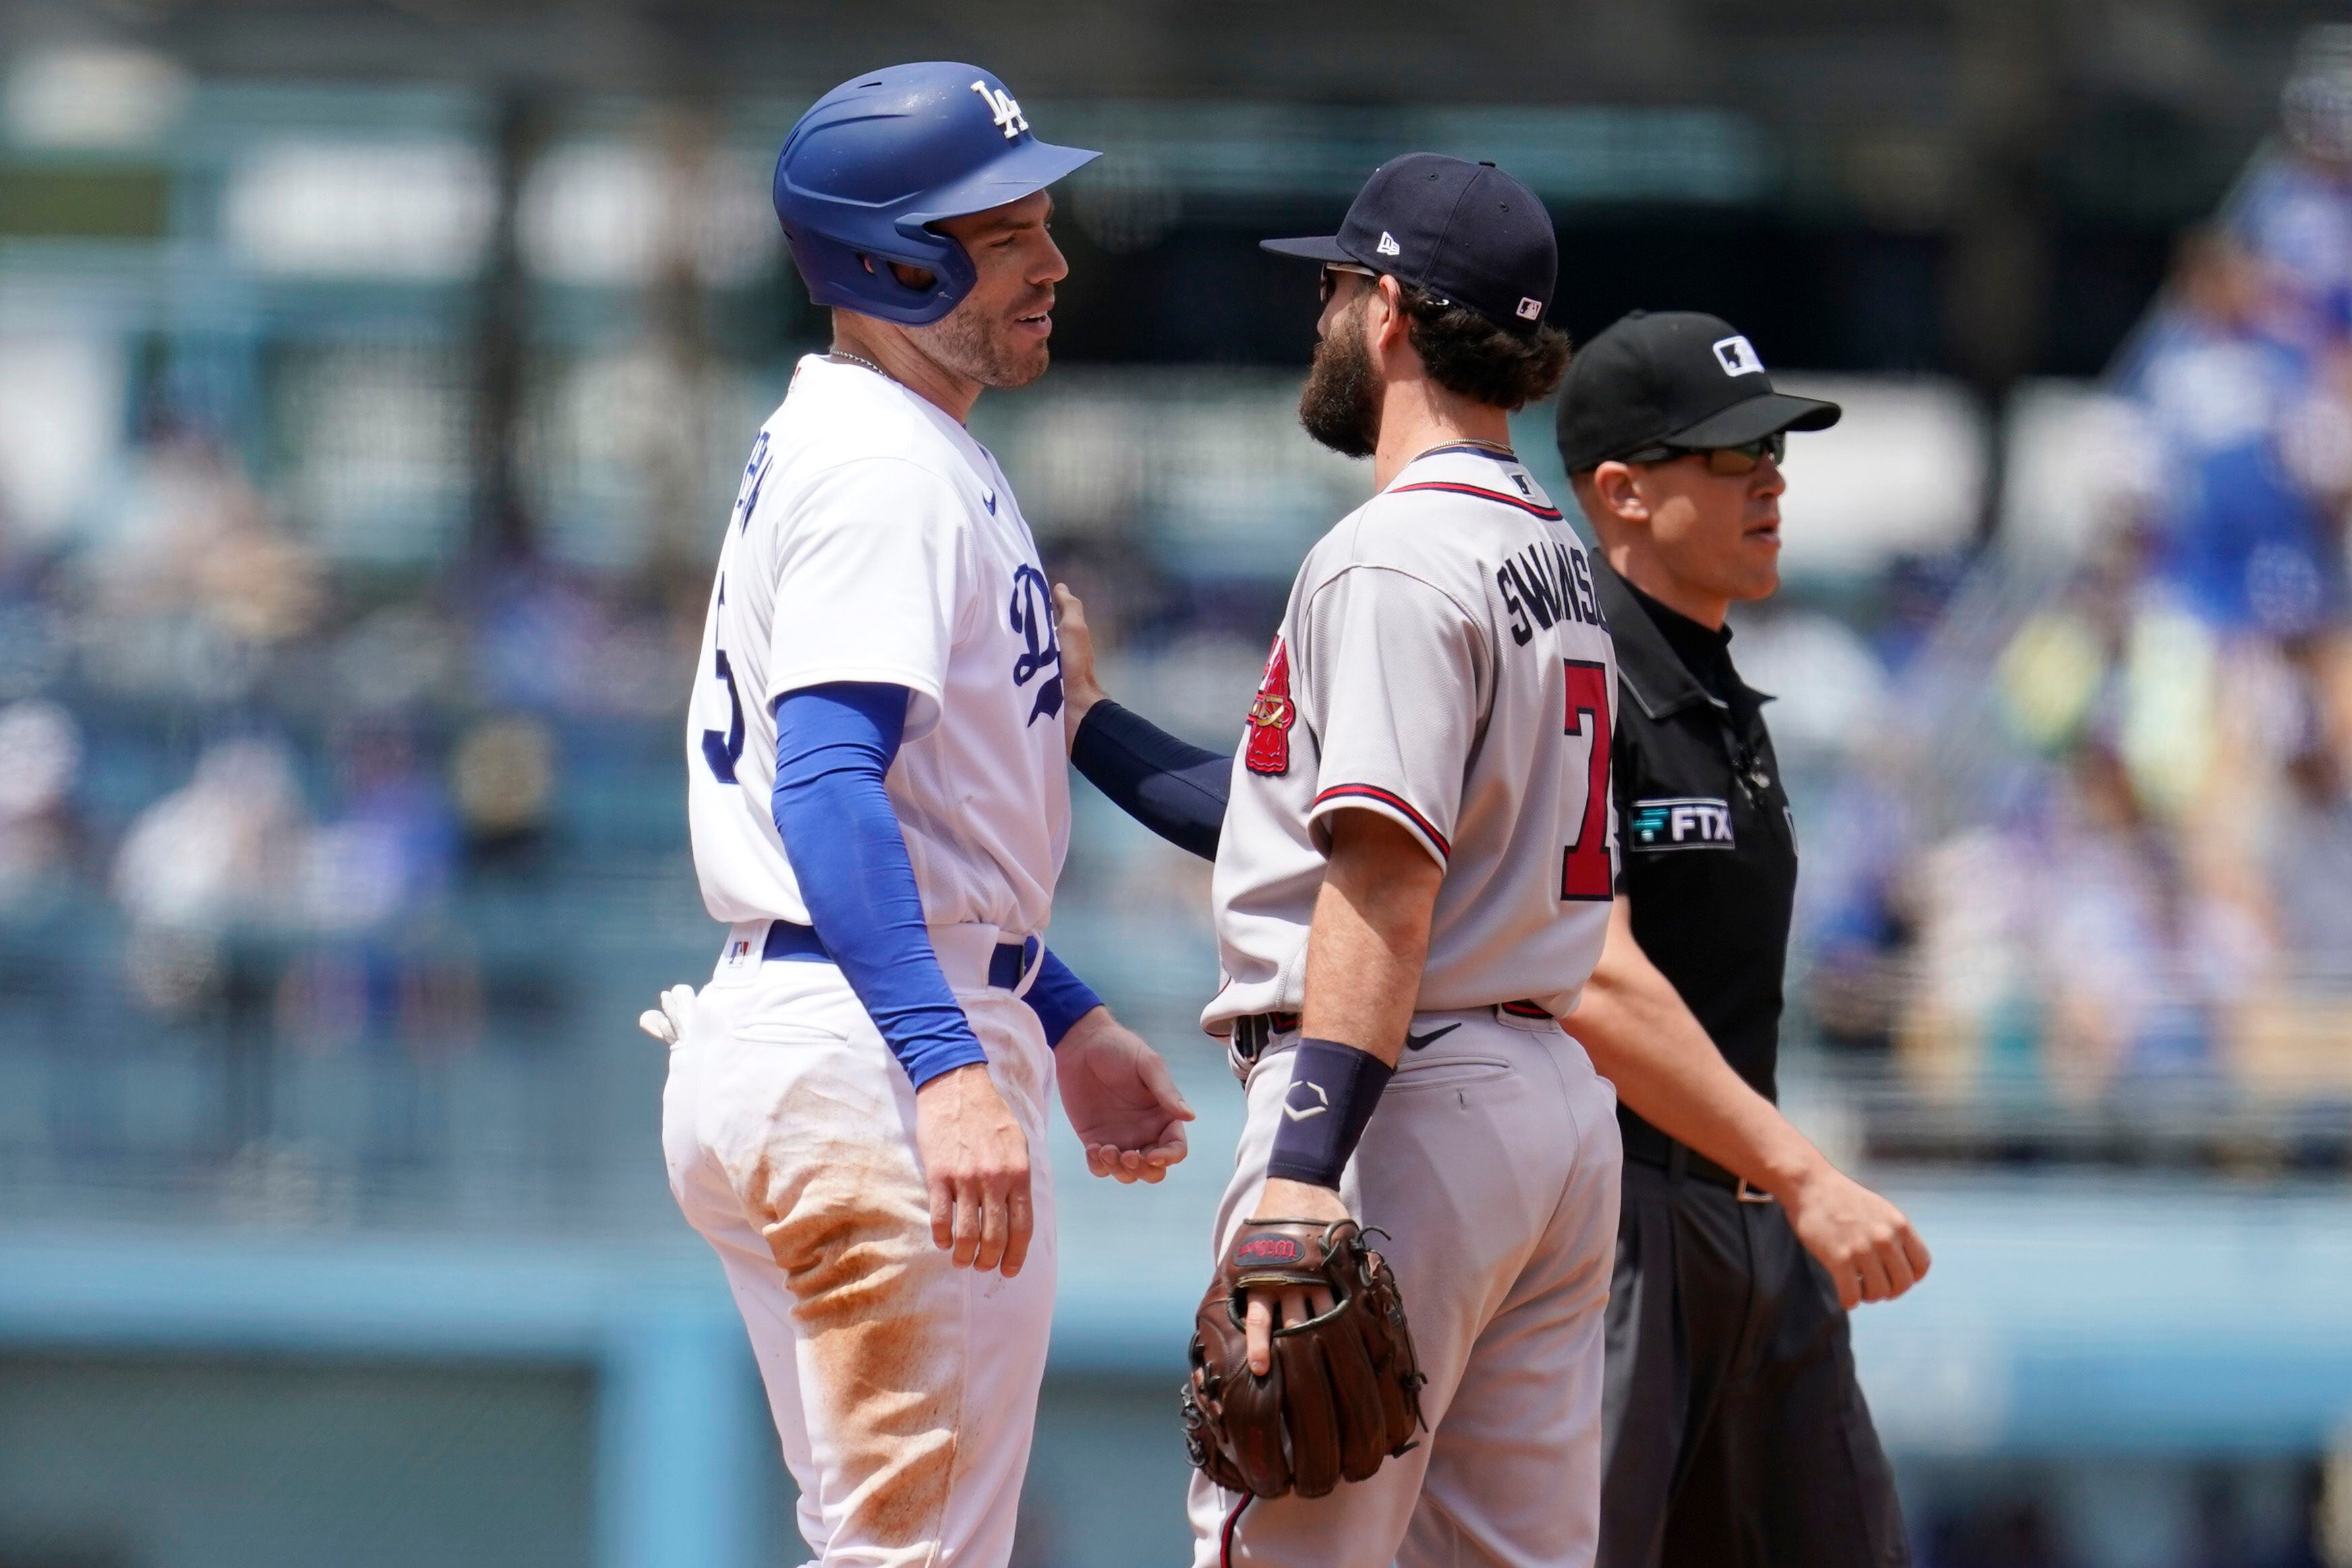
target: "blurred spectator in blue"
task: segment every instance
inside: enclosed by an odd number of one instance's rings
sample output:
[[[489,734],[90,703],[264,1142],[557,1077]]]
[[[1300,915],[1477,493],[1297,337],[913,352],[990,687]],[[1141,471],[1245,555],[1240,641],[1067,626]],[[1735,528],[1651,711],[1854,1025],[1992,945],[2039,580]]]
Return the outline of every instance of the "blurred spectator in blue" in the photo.
[[[2231,212],[2230,228],[2249,251],[2275,267],[2281,284],[2275,301],[2279,329],[2297,340],[2314,344],[2352,337],[2352,27],[2316,27],[2308,35],[2282,95],[2282,125],[2287,154],[2258,163]]]
[[[2340,622],[2346,605],[2341,551],[2336,527],[2305,474],[2297,473],[2283,439],[2312,406],[2328,409],[2310,348],[2275,336],[2265,316],[2274,289],[2269,266],[2219,232],[2198,231],[2181,242],[2171,290],[2122,376],[2123,390],[2141,403],[2168,470],[2155,526],[2158,569],[2199,618],[2222,634],[2254,633],[2282,640],[2307,637]]]
[[[474,602],[476,676],[480,692],[492,703],[540,711],[571,709],[589,700],[603,631],[602,608],[585,589],[552,565],[530,557],[502,561],[483,584]]]
[[[364,1040],[396,1042],[415,1054],[440,1055],[453,1043],[439,996],[446,956],[432,939],[457,871],[459,829],[439,778],[420,761],[413,737],[396,724],[373,723],[344,733],[337,747],[341,809],[311,834],[304,859],[302,908],[309,944],[289,976],[278,1003],[281,1023],[311,1051],[329,1050]]]
[[[2116,1082],[2202,1075],[2215,1066],[2227,1009],[2260,968],[2263,946],[2259,930],[2230,904],[2194,893],[2173,845],[2146,810],[2120,758],[2105,745],[2091,740],[2076,749],[2046,856],[2037,948],[2051,997],[2048,1073],[2063,1090],[2095,1093]]]
[[[310,926],[320,937],[281,978],[277,1009],[280,1027],[315,1051],[352,1041],[385,1049],[374,1060],[362,1162],[373,1167],[429,1162],[445,1119],[439,1082],[418,1072],[473,1044],[479,1027],[478,987],[469,956],[437,940],[436,926],[457,869],[458,825],[439,774],[424,763],[412,733],[397,723],[378,721],[348,728],[336,744],[340,810],[314,832],[307,857],[305,899]]]
[[[406,923],[431,913],[448,892],[456,863],[457,827],[439,779],[418,760],[414,738],[396,724],[369,724],[346,733],[337,749],[341,810],[312,833],[306,856],[304,898],[309,925],[321,933],[393,936]]]
[[[1957,554],[1933,555],[1904,554],[1889,564],[1884,582],[1884,607],[1869,631],[1872,647],[1889,674],[1900,677],[1916,656],[1930,646],[1950,602],[1971,565],[1969,558]]]

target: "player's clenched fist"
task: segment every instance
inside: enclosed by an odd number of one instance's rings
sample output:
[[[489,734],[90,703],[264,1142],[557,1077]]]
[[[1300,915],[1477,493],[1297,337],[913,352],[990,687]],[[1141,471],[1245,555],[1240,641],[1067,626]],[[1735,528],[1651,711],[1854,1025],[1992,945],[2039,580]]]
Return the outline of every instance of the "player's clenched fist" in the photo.
[[[940,1074],[917,1090],[917,1145],[927,1181],[933,1236],[938,1247],[950,1251],[953,1265],[1016,1276],[1025,1260],[1034,1228],[1028,1142],[983,1065],[971,1064]]]

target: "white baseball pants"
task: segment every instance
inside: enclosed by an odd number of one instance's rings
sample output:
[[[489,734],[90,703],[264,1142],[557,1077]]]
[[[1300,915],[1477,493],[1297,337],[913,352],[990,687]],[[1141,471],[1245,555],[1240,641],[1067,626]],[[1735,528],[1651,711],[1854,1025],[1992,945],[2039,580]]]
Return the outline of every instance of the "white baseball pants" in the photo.
[[[914,1090],[837,968],[826,963],[760,961],[756,925],[746,956],[722,962],[672,1054],[664,1103],[664,1143],[670,1184],[683,1214],[716,1249],[748,1329],[799,1499],[798,1521],[818,1564],[836,1568],[1003,1568],[1010,1555],[1050,1329],[1055,1275],[1054,1190],[1045,1154],[1046,1108],[1053,1093],[1054,1061],[1034,1013],[1013,992],[985,986],[985,956],[996,934],[963,944],[937,941],[950,981],[990,1059],[989,1071],[1029,1139],[1036,1233],[1018,1277],[955,1269],[932,1241],[927,1192],[916,1155]],[[978,967],[954,960],[961,947],[979,955]]]
[[[1342,1196],[1361,1223],[1391,1233],[1371,1240],[1394,1269],[1422,1372],[1428,1436],[1363,1483],[1345,1483],[1321,1499],[1247,1500],[1192,1475],[1189,1506],[1200,1568],[1587,1568],[1598,1540],[1603,1325],[1619,1208],[1621,1149],[1613,1090],[1556,1023],[1476,1010],[1417,1014],[1411,1033],[1446,1032],[1402,1059],[1343,1178]],[[1278,1037],[1248,1078],[1249,1114],[1216,1228],[1216,1260],[1256,1207],[1292,1069],[1294,1035]]]

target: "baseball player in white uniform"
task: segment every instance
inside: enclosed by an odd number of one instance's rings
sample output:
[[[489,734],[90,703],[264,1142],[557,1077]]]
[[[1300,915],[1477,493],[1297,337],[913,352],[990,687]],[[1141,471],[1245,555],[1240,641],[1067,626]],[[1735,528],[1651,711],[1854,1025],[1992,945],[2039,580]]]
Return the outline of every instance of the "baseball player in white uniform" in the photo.
[[[754,444],[721,549],[687,728],[691,841],[707,907],[730,927],[712,981],[698,998],[674,991],[648,1024],[673,1040],[663,1134],[672,1188],[684,1214],[717,1250],[753,1343],[816,1563],[997,1568],[1008,1560],[1055,1297],[1055,1245],[1045,1121],[1055,1085],[1097,1173],[1152,1181],[1183,1154],[1184,1107],[1162,1063],[1042,946],[1069,827],[1057,650],[1045,578],[1009,482],[961,422],[982,387],[1024,385],[1045,370],[1054,285],[1067,270],[1046,229],[1048,184],[1094,155],[1038,141],[1000,81],[969,66],[927,62],[869,74],[829,93],[796,125],[778,163],[775,203],[811,297],[835,308],[834,351],[806,359]]]
[[[1492,166],[1416,153],[1381,166],[1331,238],[1267,244],[1325,263],[1322,342],[1301,410],[1310,434],[1373,462],[1377,494],[1314,547],[1297,577],[1234,769],[1213,885],[1225,983],[1203,1015],[1247,1077],[1248,1120],[1217,1220],[1220,1257],[1248,1218],[1355,1219],[1382,1230],[1419,1356],[1427,1441],[1328,1496],[1255,1499],[1192,1480],[1196,1563],[1369,1568],[1589,1563],[1596,1535],[1603,1314],[1616,1221],[1620,1151],[1612,1089],[1558,1026],[1601,951],[1611,907],[1613,849],[1607,760],[1617,676],[1582,547],[1507,445],[1507,411],[1549,392],[1566,364],[1566,340],[1540,321],[1557,273],[1550,222],[1532,193]],[[1328,1306],[1303,1294],[1247,1301],[1252,1370],[1263,1372],[1270,1331]]]

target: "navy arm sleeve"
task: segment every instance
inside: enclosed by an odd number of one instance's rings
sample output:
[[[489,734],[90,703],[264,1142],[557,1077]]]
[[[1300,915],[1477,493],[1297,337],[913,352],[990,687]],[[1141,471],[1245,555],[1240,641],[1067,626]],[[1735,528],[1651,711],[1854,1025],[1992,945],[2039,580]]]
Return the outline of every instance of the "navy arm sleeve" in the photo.
[[[947,982],[929,937],[910,858],[883,781],[901,743],[910,692],[894,685],[842,683],[794,690],[777,703],[778,757],[771,809],[815,931],[916,1087],[954,1068],[986,1061],[986,1054]]]
[[[1048,1044],[1056,1048],[1070,1028],[1088,1012],[1102,1005],[1101,998],[1051,950],[1045,949],[1039,963],[1038,972],[1024,998],[1038,1017]]]
[[[1072,747],[1072,763],[1113,803],[1159,836],[1203,859],[1215,859],[1231,786],[1233,757],[1191,745],[1107,698],[1090,707]]]

